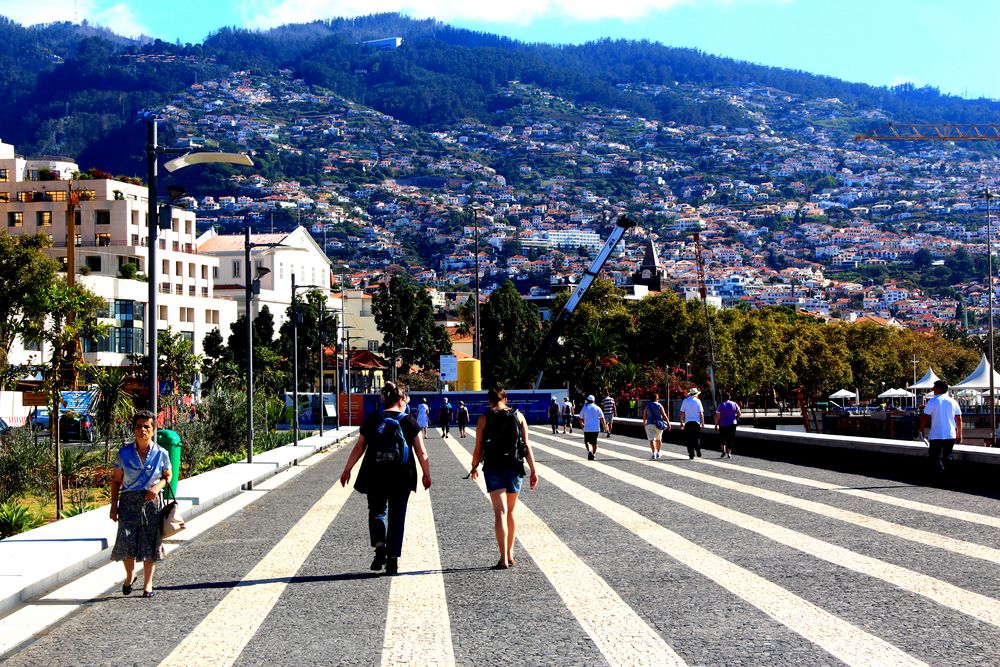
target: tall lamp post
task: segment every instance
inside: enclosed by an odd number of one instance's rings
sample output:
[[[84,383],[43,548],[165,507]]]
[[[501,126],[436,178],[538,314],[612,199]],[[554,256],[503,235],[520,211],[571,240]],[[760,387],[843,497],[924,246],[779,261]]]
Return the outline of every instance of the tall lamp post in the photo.
[[[338,373],[337,377],[338,381],[337,404],[337,424],[338,430],[341,426],[340,394],[348,386],[349,378],[346,373],[347,361],[347,350],[345,345],[342,357],[338,354]],[[350,267],[346,264],[340,266],[340,289],[341,297],[340,320],[341,335],[338,337],[341,344],[343,343],[347,328],[346,321],[346,273]],[[348,403],[347,408],[350,419],[349,390],[348,393]]]
[[[986,204],[987,240],[988,298],[989,315],[988,320],[988,344],[990,371],[989,378],[989,397],[988,401],[990,416],[990,437],[995,440],[996,436],[995,386],[994,375],[995,371],[994,360],[994,277],[992,243],[991,200],[997,196],[987,188],[982,196]]]
[[[219,152],[201,152],[189,153],[188,149],[163,147],[158,144],[158,122],[155,118],[147,122],[147,141],[146,150],[148,201],[147,215],[148,237],[147,260],[148,294],[147,312],[145,325],[147,329],[148,370],[150,394],[149,407],[153,415],[158,415],[158,395],[159,387],[157,365],[158,360],[157,331],[157,293],[158,289],[157,268],[157,254],[159,221],[158,198],[158,164],[160,155],[180,155],[164,164],[169,173],[194,164],[215,163],[224,163],[253,166],[252,160],[245,154]]]
[[[260,280],[271,271],[264,266],[259,269],[255,278],[251,281],[251,251],[256,248],[264,248],[272,250],[279,248],[295,249],[279,243],[252,243],[251,238],[251,229],[249,225],[245,228],[244,255],[245,309],[246,324],[245,339],[247,353],[246,374],[246,406],[247,446],[247,462],[252,464],[254,447],[253,410],[253,337],[252,296],[260,293]],[[252,482],[248,482],[247,489],[252,488]]]
[[[299,321],[299,313],[297,303],[297,289],[323,289],[318,285],[296,285],[294,272],[291,276],[292,296],[292,306],[293,380],[293,446],[297,446],[299,438],[299,410],[298,391],[299,387],[298,376],[298,355],[297,332]],[[322,364],[322,345],[320,363]],[[320,380],[322,383],[322,374]]]

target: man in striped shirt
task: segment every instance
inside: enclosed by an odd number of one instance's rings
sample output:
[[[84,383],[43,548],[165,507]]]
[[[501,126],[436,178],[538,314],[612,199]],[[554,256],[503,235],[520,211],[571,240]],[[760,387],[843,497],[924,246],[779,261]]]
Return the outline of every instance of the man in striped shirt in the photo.
[[[616,416],[616,403],[614,399],[608,391],[604,391],[605,395],[601,402],[601,406],[607,427],[606,437],[610,437],[614,417]]]

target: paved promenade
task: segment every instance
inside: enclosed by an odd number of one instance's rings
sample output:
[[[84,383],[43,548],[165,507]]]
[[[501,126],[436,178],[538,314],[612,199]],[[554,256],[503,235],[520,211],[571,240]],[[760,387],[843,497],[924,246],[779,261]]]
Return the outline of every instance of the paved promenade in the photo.
[[[999,665],[1000,647],[1000,501],[951,489],[922,487],[895,480],[741,456],[721,461],[713,450],[692,461],[678,445],[667,445],[663,459],[651,462],[644,441],[623,437],[601,438],[597,462],[586,461],[581,434],[552,436],[546,426],[531,428],[541,482],[537,490],[522,492],[516,567],[492,572],[497,556],[485,488],[465,479],[474,439],[429,438],[434,488],[412,496],[399,577],[370,574],[365,499],[336,482],[350,447],[318,455],[193,520],[157,571],[157,598],[121,597],[121,565],[106,566],[0,621],[0,635],[14,633],[15,620],[33,614],[66,613],[60,622],[7,653],[5,665],[743,665]]]

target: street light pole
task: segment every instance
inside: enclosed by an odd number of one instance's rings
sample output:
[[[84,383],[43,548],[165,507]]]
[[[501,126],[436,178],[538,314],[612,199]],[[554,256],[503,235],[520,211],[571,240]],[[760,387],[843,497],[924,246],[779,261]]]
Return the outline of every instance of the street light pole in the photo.
[[[994,283],[992,241],[991,200],[996,196],[987,188],[983,196],[986,203],[988,272],[989,276],[988,282],[989,332],[989,339],[988,343],[990,370],[989,379],[989,399],[988,403],[990,412],[991,438],[996,439],[995,385],[994,378],[995,369],[994,362]]]
[[[291,276],[292,298],[292,340],[293,348],[292,352],[293,366],[293,446],[297,446],[299,438],[299,412],[298,389],[299,385],[298,380],[298,350],[297,339],[298,317],[297,298],[295,276],[294,271]]]
[[[473,357],[480,360],[480,320],[479,316],[480,300],[480,278],[479,255],[479,239],[478,208],[473,205],[475,255],[474,259],[475,277],[474,329]]]
[[[147,216],[148,236],[147,259],[148,298],[146,324],[147,330],[148,371],[150,396],[149,401],[149,408],[154,416],[154,421],[158,421],[158,383],[157,298],[158,282],[156,264],[157,260],[158,210],[157,206],[158,190],[157,186],[159,149],[157,135],[157,120],[148,121],[146,154],[147,162]],[[75,241],[69,238],[70,243]]]
[[[325,315],[326,307],[325,303],[320,305],[319,314],[319,328],[318,332],[319,350],[319,416],[320,422],[319,426],[320,432],[320,436],[324,437],[325,408],[324,399],[324,361]]]
[[[253,354],[252,331],[252,315],[251,310],[252,296],[251,263],[250,258],[252,246],[251,237],[251,228],[248,224],[245,230],[244,257],[245,308],[246,326],[246,352],[247,356],[246,371],[246,411],[247,441],[247,463],[253,463],[254,440],[253,419]],[[252,481],[247,486],[252,489]]]

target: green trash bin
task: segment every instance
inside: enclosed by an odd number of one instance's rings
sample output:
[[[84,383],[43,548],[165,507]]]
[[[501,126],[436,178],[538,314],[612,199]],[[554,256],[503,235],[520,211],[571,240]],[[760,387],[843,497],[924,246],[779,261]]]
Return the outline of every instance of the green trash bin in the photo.
[[[170,487],[173,495],[176,496],[181,457],[181,450],[182,444],[180,438],[176,432],[168,429],[159,429],[157,433],[157,444],[165,449],[168,453],[170,458],[172,474],[170,483]]]

